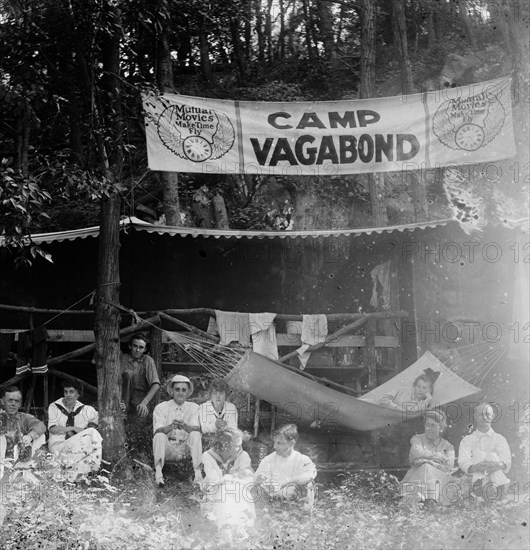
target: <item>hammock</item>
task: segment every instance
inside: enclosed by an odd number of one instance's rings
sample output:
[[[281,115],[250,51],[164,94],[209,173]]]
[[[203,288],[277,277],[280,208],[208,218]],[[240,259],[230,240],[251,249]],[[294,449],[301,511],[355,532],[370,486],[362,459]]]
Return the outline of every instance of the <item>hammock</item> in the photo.
[[[439,375],[434,385],[433,398],[433,403],[434,407],[458,400],[480,392],[480,388],[473,385],[463,379],[454,372],[448,368],[441,362],[430,352],[425,352],[423,356],[407,368],[392,378],[363,396],[359,399],[366,401],[378,403],[383,396],[396,389],[412,389],[413,382],[420,375],[429,370],[433,371]]]
[[[415,363],[387,382],[360,399],[341,392],[285,368],[283,364],[243,348],[233,348],[206,341],[196,337],[176,332],[167,332],[170,338],[215,376],[223,377],[229,386],[239,391],[247,392],[274,405],[294,417],[295,421],[308,424],[315,422],[328,427],[339,426],[360,431],[367,431],[382,428],[418,417],[420,413],[404,412],[387,408],[376,403],[388,390],[405,385],[412,387],[412,382],[426,367],[441,373],[435,385],[434,398],[436,405],[442,405],[478,393],[480,389],[468,383],[446,367],[428,352]]]

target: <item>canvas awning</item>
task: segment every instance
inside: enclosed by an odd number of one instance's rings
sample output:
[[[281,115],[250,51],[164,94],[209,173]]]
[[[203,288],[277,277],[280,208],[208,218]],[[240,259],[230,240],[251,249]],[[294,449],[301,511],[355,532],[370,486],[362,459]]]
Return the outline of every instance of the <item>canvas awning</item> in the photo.
[[[448,219],[425,222],[381,227],[346,229],[298,231],[262,231],[207,229],[201,228],[166,226],[168,225],[154,225],[134,217],[123,218],[120,223],[122,231],[127,232],[132,230],[142,232],[173,236],[185,236],[210,238],[261,239],[307,238],[353,236],[401,232],[410,232],[447,225],[455,220]],[[31,238],[32,242],[38,245],[46,243],[69,241],[91,237],[98,237],[100,229],[99,225],[93,227],[56,232],[32,234]],[[5,246],[5,241],[0,236],[0,246]]]

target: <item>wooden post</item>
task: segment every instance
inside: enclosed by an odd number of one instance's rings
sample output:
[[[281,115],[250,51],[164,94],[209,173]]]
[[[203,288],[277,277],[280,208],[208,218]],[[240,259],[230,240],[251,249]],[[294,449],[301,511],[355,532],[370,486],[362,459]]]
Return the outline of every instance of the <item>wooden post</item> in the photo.
[[[161,330],[157,327],[152,326],[150,330],[149,338],[150,342],[150,354],[153,359],[155,363],[160,381],[164,380],[163,379],[162,366],[162,334]],[[160,396],[160,391],[158,391],[153,401],[153,405],[158,404]]]
[[[271,437],[272,437],[276,428],[276,407],[275,405],[271,405],[271,416],[270,429],[270,433]]]
[[[367,322],[366,343],[367,356],[368,378],[368,388],[371,389],[377,385],[377,381],[375,343],[376,322],[373,318]]]
[[[390,308],[394,310],[394,307],[399,308],[400,304],[399,264],[394,260],[392,260],[390,274]],[[399,344],[397,347],[392,349],[392,356],[394,363],[394,375],[401,371],[403,367],[402,362],[401,346]],[[394,318],[389,320],[390,328],[388,334],[395,337],[400,337],[402,329],[402,320]]]
[[[26,398],[24,408],[25,413],[29,413],[33,400],[36,383],[36,377],[37,376],[33,375],[32,376],[29,389],[26,395]]]
[[[49,389],[48,384],[48,373],[45,373],[42,378],[43,382],[43,406],[45,418],[47,419],[48,408],[49,404],[49,397],[48,393]]]
[[[388,218],[386,209],[385,190],[385,180],[384,174],[378,172],[367,175],[369,192],[371,204],[372,218],[373,225],[377,227],[382,227],[388,225]]]
[[[55,400],[56,381],[56,377],[54,373],[51,370],[49,373],[50,375],[50,379],[49,394],[51,397],[51,401]]]
[[[256,398],[255,403],[254,427],[254,438],[257,438],[259,434],[259,430],[260,410],[260,399]]]
[[[422,180],[417,172],[409,172],[410,180],[412,184],[412,191],[414,211],[414,222],[422,222],[428,219],[428,213],[426,189],[426,184],[424,180]]]

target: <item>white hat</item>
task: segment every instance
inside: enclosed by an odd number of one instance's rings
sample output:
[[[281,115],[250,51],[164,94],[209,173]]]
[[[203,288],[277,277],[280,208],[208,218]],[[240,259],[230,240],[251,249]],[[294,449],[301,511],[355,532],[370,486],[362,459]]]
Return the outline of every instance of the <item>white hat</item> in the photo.
[[[172,389],[174,383],[187,383],[189,387],[189,390],[186,397],[190,397],[193,393],[194,389],[194,385],[188,377],[181,375],[174,375],[169,381],[166,386],[166,390],[168,394],[172,395]]]

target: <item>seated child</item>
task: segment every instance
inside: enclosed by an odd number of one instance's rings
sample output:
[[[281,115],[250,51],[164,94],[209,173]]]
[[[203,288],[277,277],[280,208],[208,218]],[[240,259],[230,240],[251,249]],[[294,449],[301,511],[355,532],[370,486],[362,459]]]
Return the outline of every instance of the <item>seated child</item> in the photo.
[[[239,428],[223,428],[215,434],[212,447],[202,454],[202,468],[204,476],[200,485],[205,497],[201,508],[206,517],[217,523],[219,531],[240,538],[248,538],[248,530],[253,526],[255,517],[254,504],[251,494],[251,490],[253,483],[253,472],[249,455],[241,448],[243,435]]]
[[[307,493],[309,488],[316,476],[316,467],[310,458],[293,449],[298,438],[298,431],[295,424],[287,424],[276,430],[273,438],[275,451],[264,458],[259,465],[255,477],[255,481],[266,493],[270,498],[291,499],[296,499]]]

